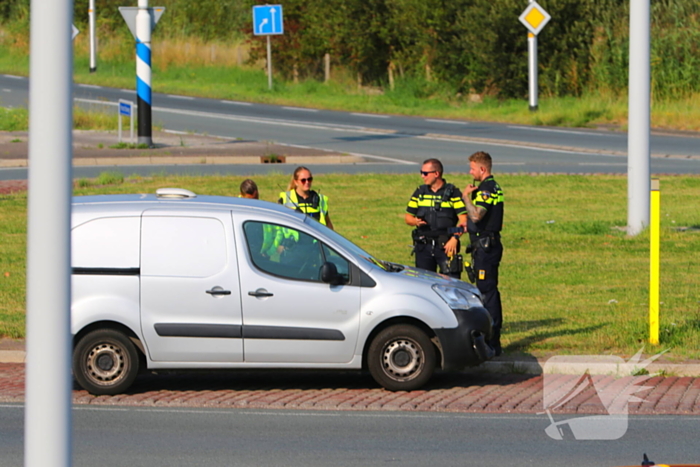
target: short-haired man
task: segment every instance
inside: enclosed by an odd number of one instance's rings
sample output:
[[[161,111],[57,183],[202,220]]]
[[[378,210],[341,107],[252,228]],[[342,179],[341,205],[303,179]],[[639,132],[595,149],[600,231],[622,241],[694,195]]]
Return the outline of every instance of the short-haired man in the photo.
[[[497,357],[502,352],[500,338],[502,323],[502,310],[500,293],[498,287],[498,271],[503,252],[500,234],[503,225],[504,205],[504,198],[503,191],[492,175],[492,158],[487,152],[476,152],[469,157],[470,165],[470,173],[474,179],[474,184],[469,184],[464,190],[464,201],[466,206],[468,218],[467,229],[471,240],[473,261],[472,265],[476,280],[476,284],[482,295],[484,305],[492,317],[493,321],[493,333],[490,343]]]
[[[416,257],[416,267],[434,271],[449,275],[456,278],[460,278],[462,266],[456,259],[459,252],[459,233],[450,232],[450,228],[466,223],[466,209],[460,190],[443,178],[443,165],[438,159],[428,159],[423,164],[420,172],[423,179],[424,184],[416,189],[408,203],[405,216],[405,223],[416,228],[413,232],[414,250]]]

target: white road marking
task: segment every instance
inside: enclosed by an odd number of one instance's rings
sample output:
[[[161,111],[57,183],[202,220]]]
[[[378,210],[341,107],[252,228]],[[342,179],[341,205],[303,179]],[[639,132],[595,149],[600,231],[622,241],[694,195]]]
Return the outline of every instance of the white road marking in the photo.
[[[468,122],[460,121],[449,120],[431,119],[425,119],[426,122],[441,123],[451,124],[462,125],[466,125],[470,124]]]
[[[253,104],[248,102],[232,101],[226,100],[222,100],[219,102],[226,104],[238,105],[243,106],[252,106]]]
[[[351,155],[366,158],[397,163],[407,165],[418,165],[418,163],[414,162],[397,159],[381,156],[370,155],[362,153],[356,153],[352,152],[347,154]]]
[[[5,74],[4,77],[12,79],[19,79],[17,80],[25,79],[25,77],[19,76],[9,75]]]
[[[85,84],[78,84],[79,87],[94,89],[101,89],[102,87],[103,86]]]
[[[516,126],[508,126],[508,128],[514,129],[518,129],[528,131],[535,131],[556,133],[569,134],[573,134],[591,136],[611,136],[609,137],[619,136],[619,134],[615,134],[594,132],[590,132],[567,130],[563,130],[543,128],[530,127]]]
[[[318,112],[318,109],[303,108],[297,107],[282,107],[283,109],[296,111],[311,112]]]
[[[175,95],[168,94],[167,97],[178,99],[187,100],[194,100],[194,97],[189,96],[185,96]]]
[[[2,90],[5,92],[12,92],[12,91],[11,89],[3,88]]]
[[[387,119],[391,117],[387,115],[370,114],[364,113],[351,113],[351,115],[356,116],[362,117],[377,118],[382,118]]]

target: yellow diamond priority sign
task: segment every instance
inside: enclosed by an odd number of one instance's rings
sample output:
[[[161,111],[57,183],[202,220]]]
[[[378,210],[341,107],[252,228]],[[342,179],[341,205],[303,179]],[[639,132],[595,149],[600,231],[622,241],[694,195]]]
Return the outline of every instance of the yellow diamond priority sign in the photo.
[[[549,21],[551,17],[537,2],[532,1],[524,11],[519,18],[520,22],[523,24],[535,35],[539,33]]]

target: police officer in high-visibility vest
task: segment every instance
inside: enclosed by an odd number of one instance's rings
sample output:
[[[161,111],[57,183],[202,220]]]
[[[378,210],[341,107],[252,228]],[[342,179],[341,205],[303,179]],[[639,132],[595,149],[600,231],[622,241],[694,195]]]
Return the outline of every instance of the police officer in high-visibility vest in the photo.
[[[297,167],[294,172],[288,187],[288,191],[280,193],[278,203],[295,210],[304,213],[330,228],[333,229],[333,225],[328,210],[328,198],[311,189],[313,177],[309,169],[305,167]]]
[[[464,199],[468,216],[467,230],[471,241],[472,253],[472,266],[477,286],[482,294],[484,305],[492,317],[493,321],[493,332],[490,344],[497,356],[502,353],[500,338],[502,323],[502,309],[500,292],[498,288],[498,271],[503,252],[500,233],[503,225],[504,207],[504,195],[500,186],[495,180],[491,172],[492,168],[492,157],[486,152],[476,152],[469,157],[470,165],[470,173],[474,179],[474,183],[467,186],[464,190]]]
[[[462,267],[461,257],[459,253],[460,244],[459,239],[461,233],[455,231],[456,225],[466,223],[466,209],[460,190],[443,179],[443,165],[438,159],[428,159],[423,164],[420,172],[425,184],[417,188],[409,200],[405,216],[405,223],[415,228],[412,234],[416,259],[416,267],[442,273],[456,278],[460,278]]]

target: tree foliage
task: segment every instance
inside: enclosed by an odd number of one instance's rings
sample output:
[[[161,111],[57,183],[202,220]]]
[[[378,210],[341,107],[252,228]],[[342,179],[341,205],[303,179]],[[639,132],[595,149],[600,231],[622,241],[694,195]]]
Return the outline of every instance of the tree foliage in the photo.
[[[527,95],[527,31],[517,19],[528,4],[525,0],[281,0],[284,10],[285,34],[273,37],[275,70],[288,78],[323,79],[323,55],[330,54],[334,69],[342,69],[365,85],[385,86],[390,78],[417,83],[413,91],[429,95],[438,88],[449,89],[451,93],[474,93],[503,97],[523,97]],[[540,93],[553,96],[576,96],[588,91],[617,94],[626,92],[629,45],[629,0],[538,0],[553,18],[538,36]],[[656,98],[673,98],[700,91],[700,3],[696,0],[652,0],[652,88]],[[252,6],[265,3],[261,0],[153,0],[153,4],[167,7],[157,34],[173,37],[195,37],[204,41],[231,42],[245,40],[250,43],[252,61],[266,57],[266,39],[252,35]],[[0,0],[0,19],[9,35],[28,35],[29,0]],[[97,0],[98,25],[103,33],[125,28],[117,8],[124,0]],[[74,0],[74,23],[81,29],[87,28],[88,0]]]

